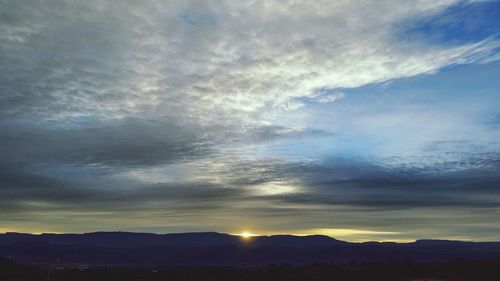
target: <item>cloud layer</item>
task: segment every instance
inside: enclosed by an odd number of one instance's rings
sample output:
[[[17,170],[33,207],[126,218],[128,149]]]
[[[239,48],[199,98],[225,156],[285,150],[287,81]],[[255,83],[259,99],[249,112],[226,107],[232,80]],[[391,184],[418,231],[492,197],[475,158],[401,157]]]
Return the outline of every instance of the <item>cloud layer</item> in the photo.
[[[499,44],[495,30],[458,40],[431,40],[435,34],[450,34],[444,26],[458,22],[461,9],[486,10],[497,3],[447,0],[383,1],[251,1],[244,4],[231,1],[140,1],[41,1],[29,0],[0,2],[0,208],[2,229],[24,231],[85,231],[107,229],[171,231],[212,230],[234,232],[246,227],[267,233],[285,232],[308,233],[315,229],[349,229],[353,239],[411,239],[426,236],[448,238],[459,232],[466,239],[497,239],[494,223],[499,212],[498,176],[500,148],[496,127],[499,85],[493,79],[479,78],[470,72],[489,77],[498,72]],[[435,23],[444,14],[448,21]],[[450,70],[459,78],[445,76]],[[473,25],[475,19],[467,18],[468,25]],[[457,222],[462,215],[466,223]]]

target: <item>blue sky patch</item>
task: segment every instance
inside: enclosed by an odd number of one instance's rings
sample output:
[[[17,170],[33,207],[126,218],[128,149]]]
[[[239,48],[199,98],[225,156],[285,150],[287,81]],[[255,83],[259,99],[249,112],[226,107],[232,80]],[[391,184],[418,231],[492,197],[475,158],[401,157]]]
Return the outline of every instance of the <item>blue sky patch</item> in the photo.
[[[475,42],[491,37],[498,37],[500,32],[500,1],[485,1],[474,3],[462,3],[455,5],[449,7],[439,13],[427,17],[408,20],[397,25],[397,37],[404,40],[411,40],[416,39],[438,44],[461,44]]]

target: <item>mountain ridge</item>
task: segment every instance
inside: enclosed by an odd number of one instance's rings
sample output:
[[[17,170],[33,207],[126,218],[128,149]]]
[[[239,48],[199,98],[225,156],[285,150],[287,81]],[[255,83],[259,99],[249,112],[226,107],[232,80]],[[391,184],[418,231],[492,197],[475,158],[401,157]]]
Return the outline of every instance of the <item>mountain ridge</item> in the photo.
[[[323,235],[310,235],[306,236],[284,235],[254,236],[249,238],[218,232],[196,232],[159,234],[155,233],[115,231],[99,231],[79,234],[57,234],[51,233],[33,234],[9,232],[0,235],[0,256],[8,257],[27,263],[50,263],[56,261],[67,264],[84,264],[97,266],[108,265],[163,266],[237,266],[279,264],[289,264],[300,265],[316,263],[336,263],[372,261],[443,261],[457,259],[481,260],[500,259],[500,242],[476,242],[452,240],[422,239],[407,243],[383,242],[347,242]]]
[[[184,235],[216,235],[236,237],[240,238],[242,236],[238,234],[232,234],[221,232],[211,231],[189,232],[158,233],[150,232],[120,231],[97,231],[77,233],[59,233],[53,232],[33,233],[9,231],[7,232],[0,233],[0,237],[7,235],[32,236],[40,236],[81,235],[109,235],[113,234],[134,235],[169,236]],[[322,237],[342,242],[362,244],[363,243],[391,243],[400,244],[417,243],[440,242],[450,242],[473,243],[500,243],[500,241],[479,241],[463,240],[447,239],[425,238],[417,239],[414,241],[405,242],[389,241],[381,241],[371,240],[358,242],[352,241],[341,240],[331,236],[319,234],[302,235],[286,234],[271,234],[269,235],[255,235],[251,238],[266,237]]]

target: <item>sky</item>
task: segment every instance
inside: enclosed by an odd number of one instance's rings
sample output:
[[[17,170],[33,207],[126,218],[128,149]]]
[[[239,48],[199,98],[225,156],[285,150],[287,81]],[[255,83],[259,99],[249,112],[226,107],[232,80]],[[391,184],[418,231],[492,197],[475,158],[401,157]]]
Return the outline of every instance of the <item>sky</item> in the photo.
[[[211,1],[1,0],[0,5],[0,232],[54,232],[129,231],[162,233],[204,231],[264,234],[322,234],[349,241],[410,241],[423,238],[500,241],[500,1],[427,0],[243,1]]]

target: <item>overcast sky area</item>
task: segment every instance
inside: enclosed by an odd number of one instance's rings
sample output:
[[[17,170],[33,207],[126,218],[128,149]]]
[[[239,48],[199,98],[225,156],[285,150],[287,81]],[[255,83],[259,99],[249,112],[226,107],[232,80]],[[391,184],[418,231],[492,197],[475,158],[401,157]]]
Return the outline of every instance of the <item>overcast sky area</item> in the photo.
[[[210,1],[0,0],[0,232],[54,232],[129,231],[158,233],[204,231],[238,233],[244,230],[259,234],[323,234],[349,241],[385,240],[404,241],[426,238],[473,240],[500,240],[500,1],[418,0],[346,1]]]

